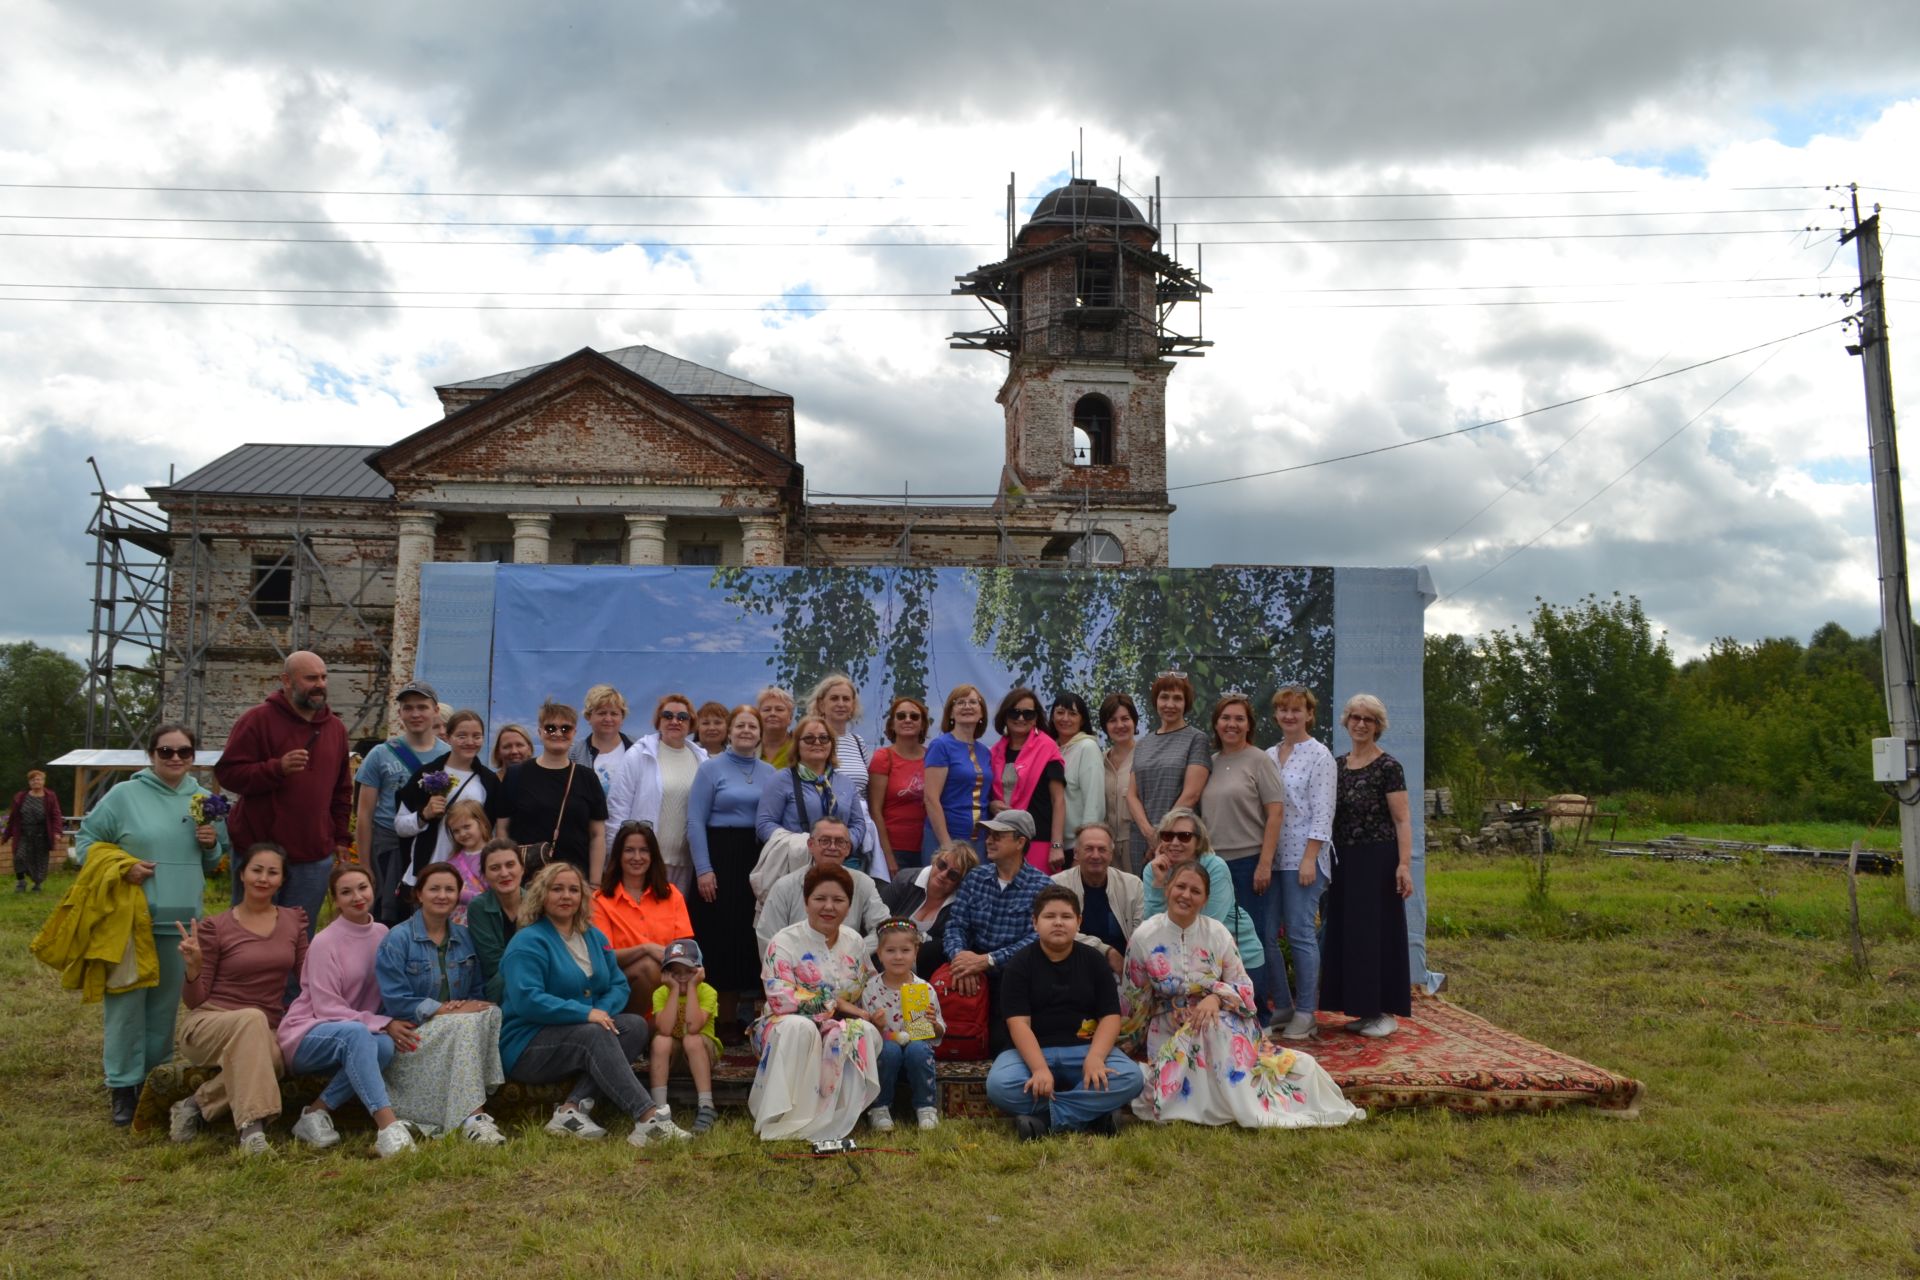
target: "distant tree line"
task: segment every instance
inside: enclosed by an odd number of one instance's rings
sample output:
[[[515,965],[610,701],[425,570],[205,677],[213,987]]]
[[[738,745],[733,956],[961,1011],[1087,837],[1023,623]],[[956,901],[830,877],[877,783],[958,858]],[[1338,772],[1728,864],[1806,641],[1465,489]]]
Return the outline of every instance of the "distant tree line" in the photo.
[[[1481,636],[1429,635],[1425,645],[1427,761],[1433,785],[1452,786],[1462,812],[1495,794],[1568,792],[1619,797],[1636,816],[1671,821],[1873,820],[1886,803],[1886,794],[1870,779],[1871,739],[1888,734],[1878,634],[1854,637],[1837,623],[1826,623],[1804,644],[1795,638],[1719,639],[1700,657],[1676,665],[1664,637],[1652,629],[1638,599],[1616,595],[1563,606],[1539,601],[1526,625]]]

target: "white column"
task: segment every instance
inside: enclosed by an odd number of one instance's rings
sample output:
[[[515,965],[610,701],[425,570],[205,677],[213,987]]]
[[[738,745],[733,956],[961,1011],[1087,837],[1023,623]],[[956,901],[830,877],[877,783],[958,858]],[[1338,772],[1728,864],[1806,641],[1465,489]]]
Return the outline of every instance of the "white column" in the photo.
[[[514,558],[516,564],[544,564],[548,562],[552,517],[550,513],[539,512],[529,513],[509,513],[508,517],[513,530]]]
[[[625,516],[628,529],[627,550],[627,563],[631,565],[659,565],[665,563],[667,517],[654,515],[629,515]]]
[[[391,640],[390,695],[402,685],[413,679],[419,631],[421,565],[433,560],[437,516],[433,511],[404,510],[399,513],[394,606]],[[389,716],[394,716],[391,695],[388,701]]]
[[[742,563],[747,566],[779,566],[785,562],[780,520],[776,517],[756,516],[740,518],[742,537]]]

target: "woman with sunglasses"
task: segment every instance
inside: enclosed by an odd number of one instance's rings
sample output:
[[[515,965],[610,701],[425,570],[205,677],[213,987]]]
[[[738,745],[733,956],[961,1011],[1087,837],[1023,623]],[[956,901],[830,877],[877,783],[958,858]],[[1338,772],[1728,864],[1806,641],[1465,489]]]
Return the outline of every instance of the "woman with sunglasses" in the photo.
[[[650,824],[658,837],[670,881],[685,897],[693,895],[695,876],[687,835],[688,802],[699,767],[707,758],[706,752],[693,737],[694,705],[685,694],[669,693],[658,699],[653,721],[655,732],[640,739],[624,755],[608,798],[609,822],[616,829],[632,820]]]
[[[1033,819],[1036,835],[1027,848],[1027,862],[1046,874],[1065,867],[1065,765],[1058,746],[1048,734],[1040,730],[1041,703],[1032,689],[1017,687],[1005,694],[992,722],[1000,736],[989,753],[994,792],[991,808],[995,814],[1008,809],[1025,810]]]
[[[501,781],[498,803],[494,807],[497,837],[509,837],[524,848],[535,848],[545,859],[569,862],[590,878],[597,878],[604,865],[608,804],[594,771],[571,760],[569,754],[579,719],[571,706],[549,700],[540,709],[538,721],[543,750],[537,758],[510,767]]]
[[[1258,992],[1264,979],[1266,955],[1257,921],[1237,905],[1232,873],[1226,862],[1214,851],[1207,826],[1192,808],[1177,807],[1164,814],[1155,832],[1155,852],[1142,877],[1142,918],[1150,918],[1167,910],[1167,888],[1172,871],[1184,863],[1195,862],[1208,874],[1209,886],[1204,914],[1224,925],[1234,941],[1251,984]]]
[[[876,751],[869,765],[868,810],[876,818],[875,832],[890,881],[902,868],[915,869],[922,865],[921,847],[925,817],[924,776],[928,712],[924,703],[911,696],[897,696],[889,709],[883,733],[889,744]]]
[[[866,835],[869,818],[860,790],[841,775],[835,764],[835,736],[825,718],[809,715],[802,718],[794,731],[795,761],[788,769],[775,773],[763,790],[755,821],[756,836],[763,845],[778,829],[808,835],[821,817],[835,816],[847,825],[853,849],[859,851]]]
[[[915,968],[920,977],[929,978],[946,959],[941,941],[956,893],[969,872],[980,863],[979,855],[969,842],[955,841],[940,848],[927,866],[911,876],[880,886],[880,896],[893,916],[911,920],[920,931],[921,945]]]
[[[186,726],[170,723],[157,727],[148,737],[149,766],[108,791],[86,814],[73,843],[72,862],[83,865],[94,845],[118,846],[124,882],[140,887],[147,898],[150,943],[157,953],[158,985],[104,996],[104,1064],[113,1123],[124,1126],[132,1123],[139,1094],[149,1072],[173,1057],[175,1025],[185,979],[184,965],[176,944],[181,925],[189,926],[203,914],[205,878],[230,850],[224,822],[194,824],[193,799],[210,793],[190,775],[197,740]]]
[[[1337,758],[1336,800],[1332,827],[1334,851],[1333,875],[1324,900],[1320,1008],[1345,1012],[1359,1020],[1347,1029],[1378,1039],[1398,1029],[1397,1017],[1410,1015],[1410,967],[1404,901],[1412,895],[1410,804],[1403,766],[1377,744],[1388,723],[1385,705],[1371,694],[1356,694],[1346,702],[1341,718],[1353,748]]]

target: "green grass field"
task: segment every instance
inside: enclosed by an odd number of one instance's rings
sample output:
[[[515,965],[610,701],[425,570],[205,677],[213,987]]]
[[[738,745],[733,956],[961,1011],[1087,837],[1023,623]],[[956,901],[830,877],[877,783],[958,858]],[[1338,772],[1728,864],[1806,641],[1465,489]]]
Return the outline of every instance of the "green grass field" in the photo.
[[[1834,822],[1791,822],[1754,825],[1727,823],[1631,824],[1623,818],[1615,832],[1611,815],[1602,815],[1594,829],[1596,835],[1623,840],[1642,841],[1678,834],[1704,840],[1722,840],[1764,844],[1784,844],[1821,849],[1846,851],[1857,838],[1865,850],[1898,852],[1901,844],[1897,822],[1890,814],[1887,821],[1870,831],[1863,825]]]
[[[1016,1276],[1911,1276],[1920,1273],[1920,932],[1901,910],[1897,878],[1861,883],[1871,977],[1850,969],[1841,874],[1809,867],[1649,865],[1591,856],[1554,859],[1545,900],[1529,896],[1530,861],[1443,855],[1431,863],[1434,964],[1450,973],[1449,997],[1505,1026],[1646,1082],[1640,1120],[1585,1114],[1467,1118],[1434,1112],[1382,1113],[1346,1130],[1290,1134],[1127,1127],[1117,1140],[1075,1138],[1019,1146],[1004,1123],[953,1122],[933,1134],[897,1133],[889,1144],[906,1152],[822,1161],[771,1160],[738,1113],[686,1150],[636,1152],[620,1141],[578,1146],[528,1128],[497,1152],[444,1144],[395,1162],[375,1162],[361,1133],[333,1152],[243,1163],[226,1134],[181,1147],[112,1130],[98,1083],[99,1013],[64,994],[24,946],[53,901],[0,894],[0,1270],[9,1275],[417,1275]]]

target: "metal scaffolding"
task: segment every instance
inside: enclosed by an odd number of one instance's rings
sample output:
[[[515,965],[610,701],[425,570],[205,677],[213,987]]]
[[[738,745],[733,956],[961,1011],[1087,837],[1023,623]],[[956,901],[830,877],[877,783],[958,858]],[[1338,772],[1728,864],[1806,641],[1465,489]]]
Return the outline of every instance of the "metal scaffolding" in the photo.
[[[95,538],[93,610],[90,657],[85,684],[86,703],[85,746],[89,748],[142,747],[165,702],[170,541],[166,515],[150,500],[118,497],[109,490],[92,456],[86,459],[96,478],[96,507],[87,531]]]
[[[144,747],[146,735],[163,715],[175,715],[205,741],[225,737],[226,723],[209,724],[210,671],[216,663],[252,662],[276,666],[291,652],[308,648],[327,656],[345,644],[357,644],[372,657],[366,688],[357,702],[334,706],[353,736],[384,733],[386,692],[391,663],[390,635],[366,602],[371,587],[395,573],[391,557],[330,567],[318,552],[331,543],[397,543],[397,535],[309,527],[301,499],[294,499],[291,527],[278,531],[234,532],[203,527],[197,497],[180,520],[149,499],[113,495],[94,465],[97,504],[88,531],[95,538],[93,620],[86,683],[88,748]],[[251,573],[251,587],[237,600],[216,599],[217,546],[244,545]]]

